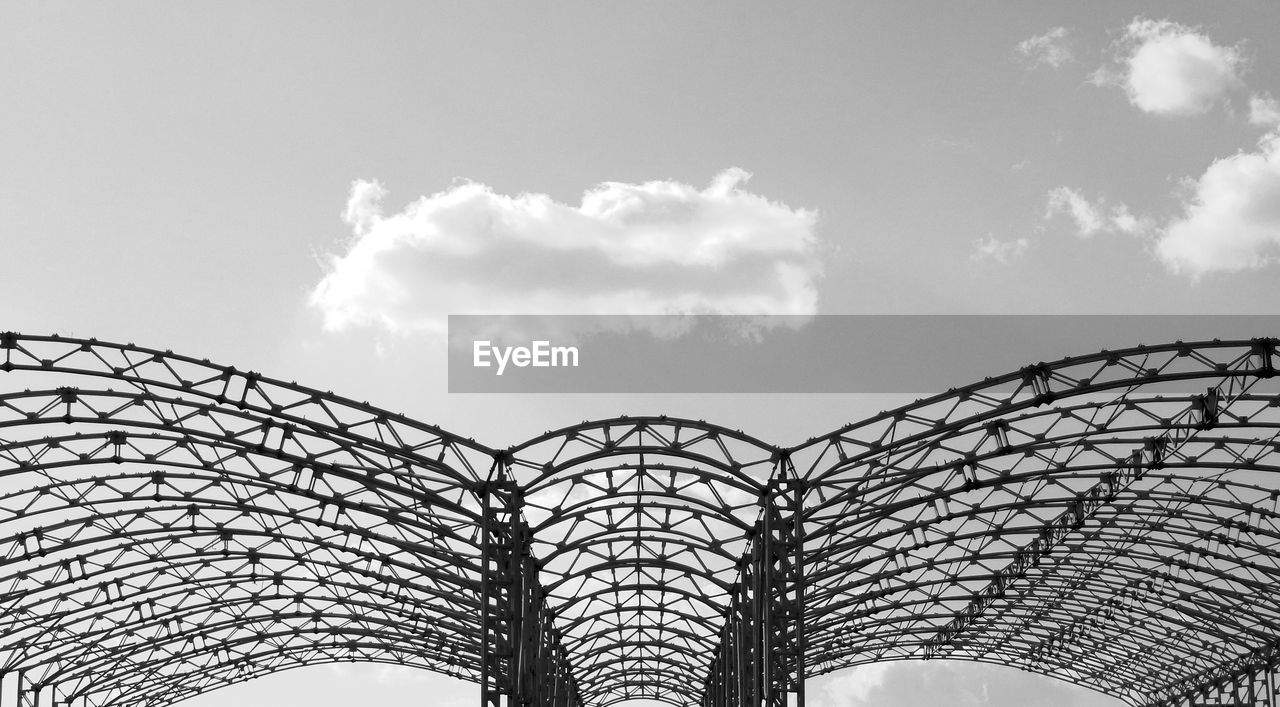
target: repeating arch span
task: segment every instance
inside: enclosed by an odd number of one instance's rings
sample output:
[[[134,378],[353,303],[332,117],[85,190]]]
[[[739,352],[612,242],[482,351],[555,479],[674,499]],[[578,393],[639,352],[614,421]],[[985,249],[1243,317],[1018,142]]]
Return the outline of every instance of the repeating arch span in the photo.
[[[98,341],[5,333],[0,345],[0,705],[166,705],[216,687],[293,666],[351,659],[412,665],[480,682],[486,704],[608,705],[642,697],[677,705],[781,704],[802,699],[804,678],[865,662],[943,657],[1005,664],[1083,684],[1136,705],[1276,703],[1275,667],[1280,651],[1280,404],[1273,339],[1181,343],[1123,349],[1039,364],[947,392],[786,447],[705,422],[664,417],[625,417],[573,425],[512,446],[495,447],[334,394],[172,353]]]

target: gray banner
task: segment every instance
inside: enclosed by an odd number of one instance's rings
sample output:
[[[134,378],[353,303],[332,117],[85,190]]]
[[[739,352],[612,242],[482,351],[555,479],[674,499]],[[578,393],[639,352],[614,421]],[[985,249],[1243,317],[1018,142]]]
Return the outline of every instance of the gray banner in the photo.
[[[1280,315],[852,315],[740,317],[711,315],[633,316],[492,316],[454,315],[449,317],[449,393],[935,393],[1020,369],[1026,365],[1105,350],[1179,341],[1280,337]]]

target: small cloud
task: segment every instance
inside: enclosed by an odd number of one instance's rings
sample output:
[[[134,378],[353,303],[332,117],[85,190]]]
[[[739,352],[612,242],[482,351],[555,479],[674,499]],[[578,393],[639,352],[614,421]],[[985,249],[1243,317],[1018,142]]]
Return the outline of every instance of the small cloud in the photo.
[[[1197,278],[1212,272],[1232,272],[1258,268],[1280,261],[1280,132],[1273,132],[1262,138],[1256,151],[1239,153],[1216,161],[1192,184],[1191,194],[1183,201],[1183,214],[1168,224],[1156,243],[1156,254],[1171,271]]]
[[[1048,220],[1060,214],[1069,216],[1075,224],[1077,236],[1087,239],[1099,233],[1122,233],[1137,236],[1145,235],[1153,229],[1155,225],[1153,219],[1133,215],[1127,206],[1122,203],[1108,208],[1105,201],[1101,198],[1092,203],[1078,191],[1065,186],[1058,186],[1047,193],[1047,204],[1044,218]]]
[[[1028,168],[1031,164],[1030,160],[1025,159],[1010,165],[1010,171],[1015,172],[1020,172]]]
[[[1249,122],[1254,125],[1270,128],[1280,127],[1280,102],[1265,92],[1253,94],[1250,99]]]
[[[387,191],[381,184],[375,181],[357,180],[353,184],[343,216],[343,220],[352,228],[354,234],[357,238],[365,235],[376,221],[382,217],[381,201],[385,198]]]
[[[719,173],[705,190],[669,180],[637,184],[608,182],[587,191],[578,205],[559,203],[544,194],[501,195],[481,183],[461,182],[441,192],[420,198],[399,213],[384,215],[385,188],[373,181],[355,181],[343,217],[353,232],[342,253],[327,257],[326,273],[310,294],[310,304],[322,312],[327,330],[342,330],[355,326],[376,326],[395,334],[444,331],[447,314],[813,314],[816,310],[821,263],[816,252],[816,212],[771,201],[744,188],[750,174],[738,168]]]
[[[1000,264],[1007,264],[1025,254],[1031,244],[1024,236],[1013,240],[1000,240],[989,234],[986,238],[976,239],[973,243],[972,259],[977,261],[990,260]]]
[[[1058,26],[1053,28],[1042,34],[1023,40],[1016,45],[1015,51],[1029,66],[1033,67],[1043,64],[1055,69],[1075,60],[1067,39],[1069,32],[1066,28]]]
[[[1241,76],[1244,66],[1244,59],[1239,47],[1218,45],[1197,29],[1167,20],[1134,18],[1118,43],[1116,65],[1102,67],[1092,77],[1092,82],[1101,86],[1117,86],[1125,90],[1131,103],[1142,111],[1163,116],[1187,116],[1204,114],[1234,91],[1244,86]]]
[[[921,146],[928,150],[940,152],[965,153],[974,152],[978,147],[973,141],[963,138],[936,134],[927,136],[921,140]]]
[[[1097,209],[1078,192],[1065,186],[1061,186],[1051,190],[1048,194],[1048,204],[1046,209],[1045,218],[1047,220],[1060,213],[1070,215],[1076,224],[1078,236],[1089,237],[1101,230],[1104,224],[1103,218]]]
[[[860,665],[826,679],[823,685],[820,699],[824,704],[833,706],[840,705],[863,705],[868,703],[872,692],[884,686],[886,677],[892,666],[886,662]]]
[[[1112,208],[1109,217],[1109,226],[1117,232],[1135,236],[1143,236],[1151,232],[1155,226],[1155,221],[1149,217],[1133,215],[1125,204],[1121,203]]]

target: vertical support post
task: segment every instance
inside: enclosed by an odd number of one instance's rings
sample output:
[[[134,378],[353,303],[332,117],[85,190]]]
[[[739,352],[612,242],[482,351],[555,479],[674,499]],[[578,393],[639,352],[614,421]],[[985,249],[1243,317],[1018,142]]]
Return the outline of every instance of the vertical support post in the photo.
[[[538,576],[538,568],[530,550],[531,539],[528,530],[515,513],[511,529],[514,545],[511,557],[514,564],[513,573],[518,579],[517,605],[518,617],[513,623],[518,629],[512,640],[517,650],[512,663],[512,680],[520,705],[539,705],[544,703],[540,701],[544,692],[543,677],[548,675],[543,666],[545,643],[543,614],[544,603]]]
[[[803,508],[804,484],[796,475],[788,457],[781,453],[777,462],[777,468],[768,489],[763,520],[763,547],[765,555],[763,592],[767,592],[767,615],[762,626],[765,636],[762,655],[767,666],[761,703],[767,707],[804,707],[803,594]]]
[[[39,707],[40,699],[40,694],[42,690],[42,686],[24,684],[25,681],[20,680],[18,687],[18,701],[19,707]]]
[[[519,618],[515,601],[518,594],[513,564],[515,541],[511,529],[518,514],[515,502],[515,485],[509,481],[505,458],[497,458],[489,481],[482,486],[482,525],[481,620],[482,628],[481,695],[483,707],[516,707],[516,686],[512,681],[518,661],[515,654]]]
[[[530,532],[520,517],[521,491],[510,475],[508,455],[498,455],[489,480],[482,488],[482,527],[481,626],[482,630],[481,699],[483,707],[581,707],[582,702],[559,635],[555,628],[540,581],[538,560],[533,556]]]
[[[1242,671],[1221,677],[1200,686],[1148,703],[1149,707],[1280,707],[1280,664],[1273,661],[1254,665]]]
[[[732,588],[718,647],[710,663],[701,701],[703,707],[804,707],[803,546],[803,500],[805,488],[785,454],[780,452],[775,461],[775,471],[763,493],[761,517],[750,539],[750,545],[739,566],[739,580]]]
[[[740,699],[744,705],[758,704],[758,687],[763,669],[758,652],[760,624],[755,601],[760,594],[759,577],[759,569],[762,562],[758,535],[753,548],[753,554],[746,565],[740,585],[741,591],[739,605],[741,616],[739,623],[741,629],[739,646],[741,683]]]

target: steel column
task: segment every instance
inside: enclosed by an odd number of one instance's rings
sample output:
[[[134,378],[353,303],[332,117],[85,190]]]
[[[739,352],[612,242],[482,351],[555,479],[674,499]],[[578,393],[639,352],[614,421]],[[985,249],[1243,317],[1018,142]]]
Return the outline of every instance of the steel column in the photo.
[[[481,579],[483,654],[481,676],[481,702],[484,707],[577,707],[582,704],[561,643],[545,603],[545,596],[538,577],[538,563],[531,551],[531,535],[520,514],[521,491],[509,476],[506,457],[498,456],[490,481],[482,486],[482,529],[483,575]]]
[[[718,649],[711,661],[701,702],[704,707],[804,707],[803,592],[803,529],[802,520],[804,484],[795,474],[787,455],[779,455],[773,476],[763,492],[761,516],[750,539],[750,547],[740,563],[739,581],[734,585]]]

